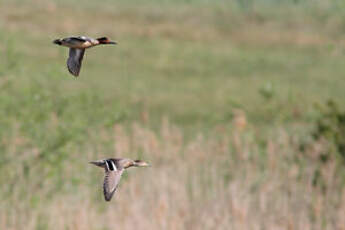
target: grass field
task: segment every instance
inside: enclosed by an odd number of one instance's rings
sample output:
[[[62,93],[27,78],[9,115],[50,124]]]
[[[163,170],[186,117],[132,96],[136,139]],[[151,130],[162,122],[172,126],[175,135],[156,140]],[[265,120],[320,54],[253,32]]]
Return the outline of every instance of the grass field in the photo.
[[[155,1],[103,1],[101,5],[94,1],[0,0],[0,229],[26,229],[30,230],[61,229],[99,230],[126,229],[345,229],[345,200],[343,163],[332,151],[328,138],[315,140],[312,135],[320,115],[314,104],[324,105],[331,98],[341,109],[345,109],[344,47],[345,35],[344,24],[345,4],[330,1],[246,0],[213,2],[204,0]],[[66,69],[67,49],[53,45],[52,40],[70,35],[107,36],[119,42],[118,46],[87,50],[79,79],[71,76]],[[146,169],[131,169],[126,172],[112,201],[108,203],[104,202],[102,193],[103,171],[89,165],[89,161],[107,157],[122,157],[139,158],[151,163],[153,167]],[[330,157],[323,161],[324,154]]]

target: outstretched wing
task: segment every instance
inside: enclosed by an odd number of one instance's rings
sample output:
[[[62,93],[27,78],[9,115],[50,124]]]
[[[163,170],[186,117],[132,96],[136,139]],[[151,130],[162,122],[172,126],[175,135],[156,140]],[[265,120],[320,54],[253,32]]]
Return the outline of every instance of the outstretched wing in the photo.
[[[123,174],[123,168],[122,170],[114,171],[108,171],[108,169],[105,173],[105,175],[103,187],[104,196],[106,201],[110,201],[111,200],[113,195],[115,192],[121,178],[122,172]]]
[[[77,77],[79,74],[81,67],[85,49],[82,49],[70,48],[69,53],[69,57],[67,61],[67,65],[69,72],[73,75]]]

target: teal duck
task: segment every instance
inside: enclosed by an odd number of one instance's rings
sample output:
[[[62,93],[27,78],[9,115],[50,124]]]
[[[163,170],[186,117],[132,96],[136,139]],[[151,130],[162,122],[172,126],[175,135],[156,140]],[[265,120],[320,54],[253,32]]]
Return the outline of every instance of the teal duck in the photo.
[[[67,66],[70,73],[76,77],[78,78],[81,67],[83,58],[85,51],[85,49],[93,47],[99,45],[114,44],[118,44],[114,41],[110,41],[107,37],[103,37],[95,39],[88,37],[83,36],[79,36],[77,37],[69,37],[61,39],[57,39],[53,41],[53,43],[61,46],[65,46],[70,48],[69,51],[69,57],[67,61]]]
[[[112,197],[116,190],[124,170],[130,167],[145,167],[149,166],[149,164],[143,161],[139,160],[133,160],[126,158],[107,158],[109,159],[104,159],[96,161],[94,161],[88,162],[102,168],[104,168],[105,172],[104,182],[103,185],[103,189],[104,197],[106,201],[111,201]]]

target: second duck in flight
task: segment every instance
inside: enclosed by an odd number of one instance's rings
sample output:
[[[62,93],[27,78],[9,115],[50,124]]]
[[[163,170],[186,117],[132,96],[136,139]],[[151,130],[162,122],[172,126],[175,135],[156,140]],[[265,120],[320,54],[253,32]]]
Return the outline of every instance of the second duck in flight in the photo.
[[[106,201],[110,201],[118,186],[121,176],[125,169],[129,168],[130,167],[145,167],[149,166],[149,164],[143,161],[139,160],[133,160],[126,158],[109,158],[107,159],[100,160],[89,162],[92,164],[105,169],[105,175],[104,179],[103,188],[104,197]]]
[[[69,72],[73,75],[77,77],[79,74],[85,50],[87,48],[103,44],[118,44],[114,41],[110,41],[107,37],[103,37],[95,39],[88,37],[82,36],[78,36],[80,37],[70,37],[61,39],[57,39],[52,42],[55,44],[65,46],[70,48],[69,53],[69,57],[67,61],[67,65]]]

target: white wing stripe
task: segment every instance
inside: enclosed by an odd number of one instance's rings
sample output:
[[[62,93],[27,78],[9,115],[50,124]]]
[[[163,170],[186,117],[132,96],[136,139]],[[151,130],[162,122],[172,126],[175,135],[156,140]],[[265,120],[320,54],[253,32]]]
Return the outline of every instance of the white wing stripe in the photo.
[[[117,168],[113,161],[111,159],[111,163],[113,167],[114,171],[117,171]]]

